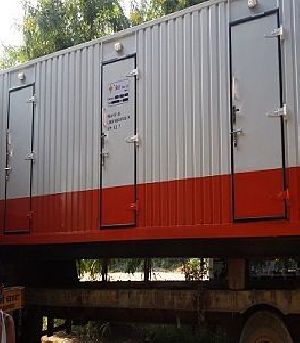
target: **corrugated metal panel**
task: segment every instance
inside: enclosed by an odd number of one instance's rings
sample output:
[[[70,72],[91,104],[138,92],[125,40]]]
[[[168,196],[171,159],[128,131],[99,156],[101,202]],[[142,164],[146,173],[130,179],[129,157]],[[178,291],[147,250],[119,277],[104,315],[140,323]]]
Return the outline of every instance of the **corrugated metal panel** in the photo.
[[[100,45],[95,45],[68,53],[37,63],[36,68],[36,83],[37,101],[35,127],[35,150],[37,155],[35,168],[33,189],[34,195],[68,192],[76,190],[99,188],[99,138],[100,116]]]
[[[228,50],[227,41],[228,9],[225,3],[219,3],[184,15],[137,32],[138,50],[137,48],[138,65],[141,72],[141,78],[138,82],[138,129],[143,141],[138,153],[139,183],[168,181],[214,175],[230,174],[230,154],[228,86]],[[208,222],[219,222],[221,218],[222,199],[221,188],[214,189],[209,181],[200,193],[193,187],[187,187],[182,200],[180,193],[181,184],[174,184],[168,192],[169,196],[159,187],[145,187],[144,202],[141,207],[145,209],[144,224],[151,225],[189,224],[196,223],[200,220]],[[216,218],[199,218],[199,213],[206,213],[202,208],[205,204],[213,210],[217,207]]]
[[[221,3],[197,11],[137,32],[138,49],[137,53],[139,66],[142,76],[138,84],[138,107],[139,131],[143,139],[143,145],[140,150],[139,157],[139,181],[144,182],[152,182],[229,173],[229,137],[228,70],[227,25],[227,10],[225,4]]]

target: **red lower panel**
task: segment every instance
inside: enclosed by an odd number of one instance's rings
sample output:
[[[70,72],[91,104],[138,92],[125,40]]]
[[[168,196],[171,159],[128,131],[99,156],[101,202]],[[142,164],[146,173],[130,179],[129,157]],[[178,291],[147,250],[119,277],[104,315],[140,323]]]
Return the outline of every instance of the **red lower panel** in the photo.
[[[234,186],[234,214],[236,219],[263,217],[285,217],[285,197],[283,178],[283,172],[280,168],[274,170],[267,170],[255,172],[235,174],[233,178]]]
[[[33,197],[32,200],[32,210],[33,214],[32,225],[32,233],[66,233],[81,232],[95,230],[99,228],[99,208],[100,210],[99,194],[99,190],[90,190],[86,191],[55,194],[47,196]]]
[[[102,196],[102,209],[105,214],[105,224],[132,222],[133,210],[136,210],[137,224],[135,228],[120,228],[116,230],[100,230],[100,190],[91,190],[32,197],[31,234],[2,236],[1,241],[7,243],[30,244],[43,242],[48,243],[56,243],[115,240],[161,239],[258,237],[284,235],[300,235],[300,168],[289,168],[287,174],[288,190],[287,194],[288,216],[289,220],[283,220],[268,222],[232,223],[232,212],[231,175],[215,176],[137,185],[137,205],[135,209],[127,205],[129,197],[132,193],[132,186],[124,186],[104,190]],[[281,214],[283,209],[282,204],[285,194],[277,193],[277,186],[278,170],[266,172],[248,173],[237,176],[243,184],[243,191],[236,193],[236,210],[239,215],[248,216],[261,216]],[[22,198],[11,203],[9,215],[9,228],[14,230],[25,227],[25,220],[17,214],[25,210],[25,202]],[[2,230],[4,219],[4,200],[0,204]]]
[[[20,198],[18,199],[10,199],[6,200],[5,207],[5,232],[16,231],[29,231],[30,215],[30,198]]]
[[[103,189],[101,193],[101,199],[102,203],[101,212],[101,226],[126,225],[135,225],[135,186],[121,186],[108,189]]]

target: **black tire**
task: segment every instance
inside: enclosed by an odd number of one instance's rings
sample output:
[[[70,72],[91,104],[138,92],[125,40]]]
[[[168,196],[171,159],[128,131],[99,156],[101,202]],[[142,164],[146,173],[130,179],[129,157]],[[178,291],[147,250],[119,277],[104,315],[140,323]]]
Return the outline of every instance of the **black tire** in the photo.
[[[250,316],[244,326],[241,334],[239,343],[294,343],[288,331],[286,326],[282,320],[275,314],[271,312],[265,311],[259,311]]]

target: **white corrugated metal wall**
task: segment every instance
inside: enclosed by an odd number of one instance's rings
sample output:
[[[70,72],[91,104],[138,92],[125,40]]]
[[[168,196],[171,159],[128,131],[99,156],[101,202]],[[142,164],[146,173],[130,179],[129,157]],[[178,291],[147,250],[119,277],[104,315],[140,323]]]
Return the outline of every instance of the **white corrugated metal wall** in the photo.
[[[141,74],[137,84],[137,123],[142,142],[138,150],[138,182],[142,183],[202,176],[229,174],[230,168],[228,41],[228,2],[215,0],[208,6],[204,4],[165,19],[151,23],[117,36],[119,41],[130,44],[129,51],[137,53],[137,64]],[[100,129],[101,61],[115,57],[112,49],[107,53],[113,38],[103,40],[40,59],[34,65],[35,70],[37,101],[35,121],[35,140],[34,149],[37,155],[33,175],[33,195],[48,194],[98,188],[100,168]],[[287,31],[283,54],[284,93],[290,112],[290,118],[287,123],[287,138],[288,166],[295,166],[300,164],[299,90],[300,76],[299,68],[300,16],[300,5],[297,0],[282,0],[282,19]],[[5,157],[5,134],[8,86],[16,86],[15,81],[9,81],[9,73],[0,74],[1,138],[0,154]],[[1,158],[0,178],[4,180],[4,158]],[[1,198],[4,198],[4,185],[1,181]],[[20,67],[11,71],[11,75],[17,74]]]
[[[139,181],[144,182],[161,181],[229,173],[229,145],[228,82],[227,9],[225,3],[217,4],[194,11],[174,19],[137,31],[137,47],[138,65],[141,72],[141,78],[138,82],[138,128],[142,138],[142,144],[139,155]]]
[[[100,123],[100,71],[101,61],[99,43],[81,49],[59,55],[36,64],[36,88],[37,100],[35,130],[35,149],[37,156],[34,170],[33,183],[34,194],[47,194],[97,188],[99,184],[99,167],[100,145],[99,141]]]

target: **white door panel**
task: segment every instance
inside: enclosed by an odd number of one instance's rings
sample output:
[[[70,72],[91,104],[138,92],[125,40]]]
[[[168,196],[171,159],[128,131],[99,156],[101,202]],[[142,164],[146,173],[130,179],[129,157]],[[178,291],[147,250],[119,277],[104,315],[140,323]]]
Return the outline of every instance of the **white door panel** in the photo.
[[[133,225],[135,221],[135,212],[134,208],[135,198],[135,151],[136,147],[135,124],[135,76],[130,75],[135,67],[135,59],[131,57],[125,59],[108,63],[103,66],[102,79],[102,149],[101,157],[102,161],[102,168],[101,181],[102,187],[101,222],[103,226],[118,225]]]
[[[30,86],[15,90],[10,92],[9,110],[7,126],[6,149],[6,177],[5,175],[6,186],[5,227],[6,232],[11,231],[20,231],[29,230],[30,221],[29,217],[30,209],[31,185],[31,178],[33,158],[32,146],[33,116],[33,104],[31,100],[34,93],[34,86]]]
[[[270,217],[285,217],[285,201],[283,192],[285,188],[284,169],[284,142],[283,131],[284,119],[280,110],[283,106],[281,99],[280,59],[280,44],[277,36],[271,38],[267,37],[278,28],[278,12],[239,22],[231,26],[231,45],[232,107],[232,166],[233,170],[234,214],[234,219]]]

